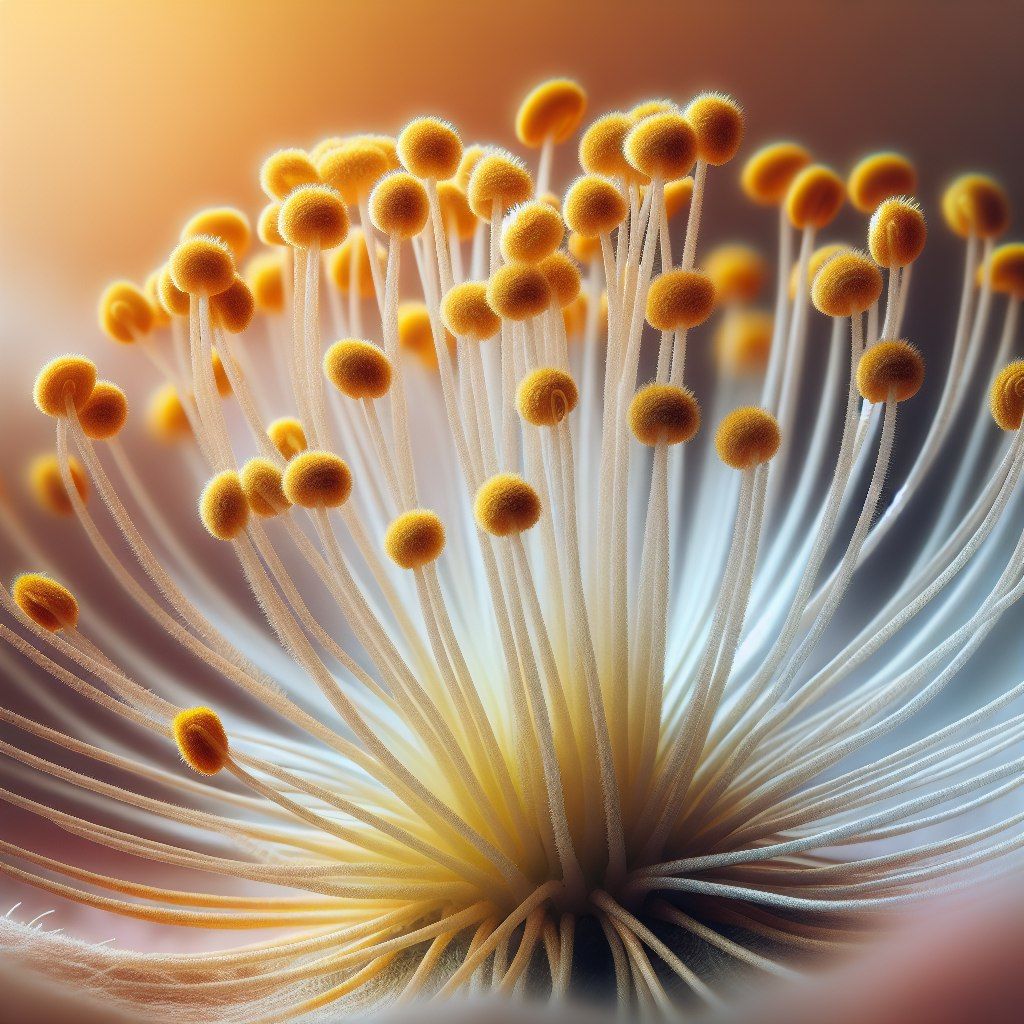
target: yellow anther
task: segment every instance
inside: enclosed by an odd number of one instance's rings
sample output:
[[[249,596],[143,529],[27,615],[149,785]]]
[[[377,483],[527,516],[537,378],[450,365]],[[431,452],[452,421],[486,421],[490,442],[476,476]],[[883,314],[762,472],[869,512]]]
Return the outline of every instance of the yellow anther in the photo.
[[[1024,416],[1024,360],[1017,360],[1003,368],[994,380],[990,392],[990,407],[993,418],[1000,429],[1007,431],[1020,429]]]
[[[76,628],[79,616],[78,602],[71,592],[58,582],[45,575],[36,573],[26,573],[17,577],[11,587],[11,596],[21,611],[41,628],[51,632]]]
[[[662,441],[672,445],[684,443],[692,439],[698,431],[701,423],[700,408],[693,394],[689,389],[669,384],[652,383],[638,390],[632,399],[629,410],[629,425],[634,435],[641,444],[652,446]]]
[[[211,236],[196,236],[180,242],[171,254],[168,265],[171,281],[181,291],[191,295],[207,297],[218,294],[231,286],[235,277],[234,261],[229,247],[223,242]]]
[[[228,332],[234,334],[243,333],[251,323],[256,311],[255,297],[248,284],[237,274],[230,287],[211,298],[211,312],[215,323]]]
[[[541,83],[531,90],[522,102],[517,113],[515,127],[517,137],[523,145],[535,148],[541,146],[548,138],[557,144],[565,141],[577,130],[586,110],[587,100],[586,94],[578,82],[565,78],[556,78]]]
[[[251,243],[252,232],[248,218],[242,211],[229,207],[218,207],[201,211],[191,218],[184,227],[181,234],[181,239],[203,235],[215,236],[229,246],[236,261],[241,260],[248,250]]]
[[[602,258],[600,238],[596,236],[585,236],[573,231],[569,236],[567,245],[570,253],[581,263],[588,264]]]
[[[748,198],[761,205],[778,206],[785,200],[789,188],[797,174],[811,163],[811,155],[806,148],[794,142],[777,142],[762,147],[747,160],[741,176],[741,187]]]
[[[764,285],[767,275],[767,264],[761,254],[751,247],[743,244],[727,244],[717,248],[710,253],[705,264],[705,271],[711,279],[716,291],[717,301],[723,304],[736,301],[748,302],[756,298]]]
[[[190,299],[188,293],[177,287],[171,276],[169,266],[165,265],[159,273],[157,284],[157,291],[161,305],[169,316],[187,316],[189,312]]]
[[[409,239],[419,234],[425,228],[429,215],[429,200],[423,183],[415,176],[407,172],[392,172],[377,183],[370,196],[370,216],[375,227],[385,234],[400,239]]]
[[[865,312],[879,299],[883,285],[882,275],[877,265],[866,254],[853,250],[838,253],[824,263],[814,278],[811,291],[812,302],[820,312],[833,317],[847,317]]]
[[[278,227],[282,237],[290,246],[306,249],[317,247],[321,250],[331,249],[343,242],[349,231],[349,215],[340,194],[328,185],[320,184],[307,184],[294,189],[282,203],[279,214]]]
[[[97,380],[97,370],[95,364],[85,356],[70,354],[58,357],[45,364],[39,372],[34,383],[33,396],[36,407],[45,414],[54,417],[62,417],[68,415],[68,401],[72,404],[76,411],[80,411],[91,394]]]
[[[707,274],[694,271],[670,270],[660,275],[652,281],[647,297],[646,314],[647,321],[658,330],[676,330],[693,328],[706,321],[712,314],[716,301],[715,285]]]
[[[322,156],[317,165],[321,179],[339,192],[346,203],[356,205],[368,196],[374,185],[390,171],[391,167],[387,151],[377,142],[365,137],[345,141]]]
[[[522,419],[533,426],[556,426],[577,407],[579,395],[576,384],[570,374],[558,368],[543,367],[530,372],[519,384],[516,399],[517,408]]]
[[[692,176],[687,176],[666,183],[664,187],[664,202],[666,217],[670,219],[688,211],[692,198],[694,183]]]
[[[502,211],[507,210],[532,198],[534,194],[534,182],[522,161],[508,153],[501,151],[487,151],[477,162],[472,171],[466,189],[470,206],[473,212],[479,219],[491,222],[495,205]]]
[[[31,492],[40,506],[54,515],[67,517],[74,514],[74,506],[64,484],[57,455],[52,454],[43,454],[34,459],[29,468],[29,484]],[[88,483],[84,470],[76,458],[68,457],[69,472],[78,496],[84,502],[88,497]]]
[[[267,436],[285,460],[289,460],[307,449],[308,445],[306,435],[301,423],[293,417],[281,417],[270,423],[267,429]]]
[[[731,97],[723,93],[707,92],[698,95],[688,104],[683,113],[692,126],[696,134],[698,158],[713,166],[722,165],[733,158],[741,145],[745,129],[745,119],[741,106]]]
[[[387,529],[384,540],[385,551],[396,564],[405,569],[419,569],[437,560],[444,550],[446,538],[443,522],[435,512],[427,509],[414,509],[400,515],[393,520]]]
[[[987,271],[992,289],[997,292],[1005,293],[1018,300],[1024,299],[1024,243],[1016,242],[1002,244],[994,250],[988,263]]]
[[[479,341],[483,341],[493,337],[501,330],[501,319],[487,300],[487,283],[471,281],[455,285],[444,298],[441,311],[446,328],[457,337]]]
[[[96,383],[88,399],[79,412],[78,417],[84,433],[93,440],[107,440],[117,435],[125,424],[128,414],[128,403],[125,393],[116,385],[108,381],[102,380]]]
[[[212,536],[219,540],[228,541],[234,540],[244,532],[248,523],[249,509],[238,473],[230,470],[220,472],[209,481],[204,488],[199,499],[199,513],[204,526]]]
[[[197,773],[207,776],[214,776],[227,765],[230,756],[228,739],[222,723],[216,712],[206,707],[194,707],[179,712],[173,720],[173,734],[181,756],[187,765]]]
[[[583,237],[593,237],[607,234],[622,224],[628,212],[626,200],[617,187],[609,180],[593,174],[578,177],[567,190],[563,205],[563,215],[566,223],[572,231]]]
[[[646,178],[657,178],[663,181],[677,179],[686,175],[694,164],[698,151],[697,136],[689,121],[676,111],[651,115],[641,120],[627,134],[624,141],[624,153],[630,165]]]
[[[541,502],[537,491],[519,475],[512,473],[503,473],[491,477],[483,483],[477,492],[474,505],[475,518],[481,529],[495,536],[502,537],[520,533],[533,527],[541,516]]]
[[[269,314],[277,314],[283,311],[285,304],[285,289],[283,260],[279,254],[274,252],[267,252],[254,257],[247,266],[245,276],[257,310]]]
[[[773,317],[769,312],[762,310],[735,310],[725,317],[719,325],[715,337],[715,353],[718,365],[723,372],[735,375],[744,375],[760,373],[766,369],[770,352],[773,329]]]
[[[836,217],[845,199],[845,185],[834,171],[821,165],[811,165],[800,171],[793,179],[785,198],[786,212],[791,223],[798,229],[812,228],[820,229],[828,225]]]
[[[261,212],[257,224],[257,235],[265,245],[283,247],[289,245],[281,234],[279,227],[279,221],[281,206],[280,202],[275,201],[266,205]]]
[[[398,156],[405,168],[411,173],[422,179],[441,180],[449,178],[457,172],[463,153],[462,142],[457,132],[450,123],[434,117],[419,117],[408,123],[398,136],[397,143]]]
[[[628,111],[628,116],[634,124],[646,118],[654,115],[672,112],[680,112],[678,105],[670,100],[661,98],[653,98],[638,103]]]
[[[146,421],[148,429],[157,439],[168,443],[180,440],[191,435],[192,429],[184,406],[175,386],[169,383],[159,386],[151,397],[147,408]]]
[[[308,153],[300,149],[293,148],[279,150],[266,159],[261,169],[260,182],[262,189],[271,200],[282,200],[298,187],[305,185],[318,183],[320,179],[316,168]]]
[[[898,153],[883,152],[867,156],[856,164],[848,176],[847,187],[851,203],[857,209],[865,213],[873,213],[881,202],[894,197],[910,195],[917,190],[917,173],[910,161]]]
[[[170,323],[170,314],[164,307],[161,300],[159,286],[160,278],[163,268],[158,268],[147,277],[143,287],[143,291],[150,304],[153,317],[153,327],[157,328],[165,326]]]
[[[629,114],[617,111],[602,115],[588,127],[581,138],[579,148],[579,161],[583,169],[589,174],[635,182],[644,178],[627,160],[624,150],[625,139],[636,122]]]
[[[924,379],[924,361],[918,349],[905,340],[889,340],[879,342],[867,349],[862,356],[858,365],[856,377],[858,389],[865,400],[877,404],[891,399],[899,403],[913,397],[919,391]]]
[[[956,179],[947,189],[942,198],[942,211],[948,225],[958,235],[965,238],[974,235],[981,238],[996,238],[1008,228],[1010,217],[1009,202],[1005,191],[1000,184],[985,174],[966,174]]]
[[[375,286],[365,234],[356,228],[332,254],[329,266],[329,271],[331,279],[342,294],[348,295],[352,284],[352,260],[356,261],[355,271],[357,294],[364,299],[372,299],[375,295]],[[377,249],[378,265],[383,273],[386,257],[384,250],[378,244]]]
[[[538,267],[528,264],[511,264],[499,268],[492,276],[487,285],[487,299],[492,308],[501,316],[509,320],[520,321],[539,315],[549,308],[552,297],[550,287],[545,276]]]
[[[265,458],[257,457],[247,461],[240,471],[240,483],[250,511],[262,518],[271,518],[283,513],[290,508],[290,503],[284,493],[282,484],[283,474],[275,463]]]
[[[355,339],[344,339],[333,343],[324,355],[323,364],[325,374],[338,390],[348,397],[354,399],[378,399],[384,396],[390,388],[392,379],[392,365],[379,346],[368,341]]]
[[[852,247],[845,243],[829,243],[820,247],[813,252],[808,262],[807,271],[807,277],[808,289],[812,286],[815,277],[822,266],[836,254],[854,251]],[[796,297],[799,280],[799,262],[795,262],[791,270],[789,284],[789,296],[791,301]]]
[[[153,306],[149,297],[131,281],[114,281],[104,291],[100,300],[98,312],[100,327],[109,337],[118,342],[128,344],[149,333],[155,327]]]
[[[770,460],[777,452],[781,442],[781,433],[775,417],[763,409],[756,407],[744,407],[735,410],[725,416],[721,422],[716,433],[715,442],[717,452],[722,461],[732,468],[745,470]]]
[[[554,252],[561,244],[565,234],[565,225],[558,210],[539,200],[534,200],[515,207],[504,218],[501,229],[500,247],[505,259],[510,262],[537,263]]]
[[[429,311],[423,302],[411,301],[400,304],[397,317],[398,339],[400,348],[411,353],[428,369],[437,370],[439,365],[434,339],[433,327]],[[446,339],[449,349],[452,349],[453,340],[446,330]]]
[[[918,204],[905,196],[887,198],[880,202],[871,217],[868,234],[869,250],[877,263],[888,268],[904,267],[916,260],[923,250],[927,236],[927,228],[924,216]]]
[[[579,266],[564,252],[560,250],[549,255],[537,265],[546,278],[555,302],[563,309],[574,302],[580,294],[582,282]]]
[[[289,461],[283,477],[283,487],[285,495],[291,503],[305,508],[324,509],[340,507],[349,499],[353,484],[351,472],[343,459],[333,453],[313,450],[300,453]]]

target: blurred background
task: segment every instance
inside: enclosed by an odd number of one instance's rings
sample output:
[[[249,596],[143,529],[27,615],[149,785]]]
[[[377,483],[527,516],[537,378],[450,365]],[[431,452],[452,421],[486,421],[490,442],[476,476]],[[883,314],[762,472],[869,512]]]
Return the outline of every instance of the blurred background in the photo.
[[[1003,180],[1017,206],[1024,203],[1024,60],[1024,5],[1018,0],[581,0],[575,2],[468,0],[0,0],[0,431],[15,442],[0,446],[0,475],[20,475],[27,455],[52,445],[52,425],[31,408],[31,378],[44,360],[61,351],[82,350],[98,358],[103,373],[128,382],[129,397],[143,399],[150,384],[120,370],[144,371],[140,357],[105,340],[96,324],[96,299],[109,279],[126,276],[140,281],[165,258],[187,216],[207,204],[237,204],[255,217],[264,201],[257,170],[266,154],[285,145],[309,146],[321,136],[364,130],[395,132],[409,116],[427,112],[451,118],[465,139],[514,145],[513,116],[521,98],[534,83],[553,75],[574,76],[589,90],[591,117],[653,95],[684,101],[701,89],[723,89],[742,101],[748,114],[748,139],[737,161],[712,174],[701,249],[736,237],[774,251],[775,216],[744,201],[736,184],[742,162],[761,142],[793,137],[845,175],[856,159],[877,148],[896,148],[916,161],[932,233],[912,290],[909,333],[940,370],[951,338],[962,268],[962,244],[941,227],[937,200],[946,181],[964,169],[988,170]],[[827,236],[864,243],[865,219],[848,208]],[[937,371],[907,433],[909,454],[934,402]],[[993,686],[1001,688],[1013,650],[1006,644],[990,659]],[[562,146],[555,180],[564,183],[575,172],[575,146]],[[66,524],[59,523],[47,539],[59,553]]]

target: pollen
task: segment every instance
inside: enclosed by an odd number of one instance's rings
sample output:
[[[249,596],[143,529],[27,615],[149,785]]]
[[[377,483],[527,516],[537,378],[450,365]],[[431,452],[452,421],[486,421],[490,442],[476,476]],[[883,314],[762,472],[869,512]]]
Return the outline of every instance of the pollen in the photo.
[[[265,458],[257,457],[248,460],[242,467],[239,478],[246,501],[251,512],[262,518],[272,518],[287,511],[292,506],[284,492],[282,483],[283,473],[273,462]]]
[[[391,173],[379,181],[370,195],[370,215],[374,226],[385,234],[400,239],[409,239],[423,231],[429,217],[429,199],[423,183],[411,173],[398,171]]]
[[[756,203],[767,206],[778,206],[783,202],[795,177],[812,162],[811,154],[805,147],[795,142],[784,141],[769,144],[756,151],[745,163],[741,176],[741,186],[746,196]]]
[[[552,298],[551,289],[544,274],[538,267],[528,264],[511,264],[499,268],[490,279],[487,286],[487,299],[492,308],[503,318],[515,321],[523,321],[539,315],[549,308]]]
[[[812,253],[807,266],[807,277],[808,287],[811,287],[818,272],[824,264],[834,256],[840,253],[846,253],[854,251],[851,246],[845,243],[836,242],[826,244],[818,248]],[[792,266],[789,283],[789,296],[791,300],[796,297],[800,265],[797,261]]]
[[[904,156],[891,152],[882,152],[869,155],[856,164],[848,176],[847,187],[851,203],[860,212],[872,214],[883,201],[899,196],[912,195],[917,189],[917,173],[912,163]]]
[[[778,422],[772,414],[761,408],[750,406],[737,409],[726,415],[720,423],[715,436],[715,446],[720,459],[733,469],[747,470],[772,459],[779,449],[781,442],[781,434]]]
[[[522,162],[510,154],[502,151],[490,151],[480,158],[470,175],[466,190],[471,209],[478,218],[489,223],[492,218],[495,206],[503,211],[530,200],[534,194],[534,181]]]
[[[283,487],[286,497],[292,504],[311,509],[325,509],[341,507],[348,499],[352,490],[352,474],[346,462],[334,453],[314,450],[300,453],[289,461],[283,477]]]
[[[720,93],[708,92],[696,96],[684,110],[684,115],[695,130],[697,142],[697,157],[712,166],[719,166],[729,161],[736,155],[742,142],[745,130],[745,119],[741,106],[731,97]]]
[[[613,179],[637,180],[637,172],[626,158],[624,147],[626,138],[636,123],[628,114],[616,111],[603,115],[587,128],[580,140],[579,149],[579,163],[588,174],[600,175]]]
[[[56,516],[67,517],[73,515],[75,511],[72,501],[66,490],[57,457],[53,454],[43,454],[34,459],[29,468],[29,484],[32,495],[40,506],[48,512]],[[86,475],[80,463],[73,457],[68,458],[68,467],[71,478],[79,498],[83,501],[87,501],[89,489]]]
[[[889,268],[904,267],[915,261],[923,251],[927,236],[927,228],[924,216],[918,204],[904,196],[894,198],[885,198],[879,203],[870,220],[868,236],[869,249],[873,258],[879,265]]]
[[[647,322],[656,329],[666,331],[693,328],[706,321],[714,311],[716,300],[715,284],[707,274],[694,271],[670,270],[653,279],[647,296],[646,313]]]
[[[601,259],[601,245],[599,236],[585,236],[573,231],[569,235],[567,245],[569,252],[581,263],[586,265]]]
[[[563,370],[552,367],[541,367],[529,373],[520,383],[517,391],[516,404],[520,415],[524,421],[534,426],[556,426],[577,407],[579,397],[577,386],[571,375]]]
[[[290,460],[300,453],[306,450],[308,446],[307,438],[302,424],[296,419],[292,417],[282,417],[271,422],[267,428],[267,435],[270,441],[286,461]]]
[[[877,301],[881,294],[883,283],[881,272],[876,264],[865,254],[855,251],[838,253],[824,263],[814,278],[811,293],[812,302],[820,312],[833,317],[847,317],[866,311]]]
[[[280,255],[272,251],[255,256],[246,267],[245,277],[256,308],[260,312],[268,314],[280,314],[285,308],[285,298],[284,266]]]
[[[102,329],[113,340],[128,345],[153,330],[155,320],[152,302],[145,292],[130,281],[115,281],[105,289],[99,302],[99,322]]]
[[[671,220],[679,215],[688,211],[693,196],[694,178],[690,175],[665,183],[663,199],[667,218]]]
[[[478,342],[487,340],[495,336],[501,330],[501,319],[487,300],[487,282],[469,281],[454,286],[445,297],[442,306],[442,317],[448,330],[458,338],[468,338]]]
[[[295,148],[278,150],[265,160],[260,173],[260,184],[265,194],[272,200],[283,200],[295,189],[305,185],[315,184],[320,181],[318,171],[309,155],[303,150]]]
[[[353,206],[358,204],[369,195],[374,185],[392,169],[387,152],[380,144],[369,138],[359,138],[346,141],[329,151],[320,158],[317,166],[321,180],[338,191],[345,202]]]
[[[767,264],[763,256],[750,246],[739,244],[727,244],[719,247],[712,251],[705,262],[704,270],[714,285],[718,302],[723,304],[733,302],[749,302],[756,298],[763,287],[767,277]]]
[[[438,362],[430,311],[423,302],[411,301],[400,304],[397,315],[397,329],[399,345],[402,350],[410,352],[428,369],[437,370]]]
[[[149,430],[157,439],[166,443],[172,443],[191,436],[192,432],[191,424],[177,389],[172,383],[165,383],[156,389],[149,400],[146,416],[146,423]]]
[[[209,297],[224,291],[232,285],[235,277],[234,261],[229,247],[222,241],[212,236],[195,236],[180,242],[170,255],[168,267],[172,282],[179,290],[190,295]]]
[[[515,207],[507,213],[502,224],[500,243],[501,251],[507,261],[512,262],[537,263],[554,252],[562,243],[565,233],[565,225],[559,212],[540,199]]]
[[[243,333],[251,324],[256,312],[255,296],[244,279],[236,274],[231,286],[211,298],[211,310],[215,323],[231,334]]]
[[[206,235],[218,238],[230,248],[236,261],[240,261],[246,254],[251,244],[252,232],[248,217],[241,211],[232,207],[217,207],[200,211],[187,222],[181,233],[181,240],[197,236]]]
[[[572,231],[583,237],[591,237],[607,235],[625,221],[628,211],[628,206],[622,194],[610,180],[590,173],[576,179],[566,193],[563,205],[563,215],[566,223]]]
[[[199,500],[199,512],[202,523],[210,534],[218,540],[233,541],[242,534],[248,525],[249,507],[237,472],[226,470],[215,475],[204,487]]]
[[[522,102],[516,115],[515,128],[517,137],[523,145],[533,148],[539,147],[547,140],[557,143],[563,142],[576,132],[586,111],[587,97],[582,87],[575,81],[565,78],[556,78],[541,83],[529,92]]]
[[[582,284],[582,280],[579,268],[573,259],[563,251],[559,250],[550,254],[537,265],[546,278],[555,302],[564,309],[575,301],[580,294]]]
[[[191,769],[204,776],[214,776],[225,767],[230,757],[228,739],[220,717],[208,707],[193,707],[180,712],[174,717],[172,726],[174,738],[182,758]]]
[[[266,205],[260,213],[257,224],[257,234],[261,241],[267,246],[286,247],[288,244],[281,234],[279,227],[279,221],[281,206],[281,202],[275,201]]]
[[[155,328],[163,327],[170,323],[170,315],[161,302],[159,290],[159,280],[163,268],[159,268],[147,276],[143,287],[143,291],[150,304],[153,316],[153,324]]]
[[[34,402],[38,410],[51,417],[65,417],[68,413],[68,401],[72,404],[76,411],[80,411],[90,396],[97,380],[97,368],[93,361],[82,355],[69,354],[55,358],[43,366],[36,378],[33,391]]]
[[[785,198],[786,213],[794,227],[802,230],[807,228],[822,229],[835,219],[845,199],[845,187],[841,178],[832,170],[821,165],[810,165],[802,170],[793,178]]]
[[[81,426],[85,434],[93,440],[108,440],[118,434],[125,425],[128,415],[128,404],[126,396],[121,388],[109,381],[99,380],[95,385],[89,397],[78,414]]]
[[[542,509],[540,498],[536,490],[517,473],[501,473],[486,480],[477,491],[474,506],[475,517],[481,529],[494,536],[504,537],[521,533],[533,527],[539,520]]]
[[[995,378],[990,390],[990,409],[996,424],[1004,431],[1018,430],[1024,418],[1024,360],[1017,360],[1004,367]]]
[[[380,399],[390,390],[392,379],[392,367],[390,361],[378,345],[364,340],[346,339],[334,342],[324,355],[323,364],[325,374],[330,382],[343,394],[352,399]]]
[[[439,516],[433,510],[418,508],[401,514],[390,523],[384,536],[384,548],[388,556],[403,569],[419,569],[437,560],[444,550],[446,539],[445,528]]]
[[[464,148],[463,155],[456,173],[451,182],[464,191],[467,191],[470,178],[475,167],[488,152],[487,148],[478,144],[472,144]]]
[[[943,215],[948,225],[955,234],[965,238],[974,235],[980,238],[994,238],[1004,233],[1010,222],[1010,205],[1005,191],[999,183],[987,175],[972,173],[957,178],[943,193],[941,205]]]
[[[397,139],[397,149],[399,158],[406,169],[419,178],[436,181],[450,178],[457,172],[463,153],[462,142],[457,132],[451,124],[436,117],[421,117],[413,120],[401,131]]]
[[[631,431],[641,444],[653,446],[662,441],[670,445],[674,445],[687,442],[695,436],[699,429],[701,421],[700,408],[692,392],[687,388],[670,384],[652,383],[636,391],[629,408],[629,423]]]
[[[686,175],[692,167],[698,152],[698,141],[696,132],[687,119],[677,112],[670,112],[652,115],[638,122],[629,132],[624,141],[624,152],[629,164],[647,178],[657,178],[663,181],[677,179]]]
[[[1003,244],[994,250],[988,263],[989,280],[994,291],[1007,294],[1017,300],[1024,299],[1024,243],[1016,242]]]
[[[67,629],[73,630],[78,626],[79,606],[77,600],[68,589],[48,576],[37,573],[26,573],[17,577],[11,587],[12,598],[22,612],[40,627],[50,632],[57,632]]]
[[[171,276],[170,267],[165,265],[159,273],[157,284],[158,295],[161,304],[169,316],[188,316],[190,300],[188,293],[178,288]]]
[[[335,189],[323,184],[306,184],[294,189],[282,203],[277,224],[281,235],[288,244],[303,249],[317,247],[322,250],[332,249],[343,242],[348,233],[350,224],[348,213],[341,195]]]
[[[924,361],[918,349],[905,340],[890,340],[879,342],[866,350],[858,363],[856,378],[859,391],[865,400],[874,403],[881,403],[891,399],[899,403],[911,398],[919,391],[924,379]]]

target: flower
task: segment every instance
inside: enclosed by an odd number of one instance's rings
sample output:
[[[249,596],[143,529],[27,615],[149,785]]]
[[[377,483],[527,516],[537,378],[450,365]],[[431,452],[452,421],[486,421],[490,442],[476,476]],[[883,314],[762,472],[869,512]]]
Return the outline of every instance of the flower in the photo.
[[[260,174],[269,202],[257,224],[267,251],[238,273],[252,238],[247,216],[228,207],[201,212],[145,288],[120,280],[102,296],[99,321],[115,342],[136,346],[166,379],[150,404],[149,427],[203,465],[194,496],[209,539],[183,541],[120,444],[129,398],[84,355],[60,356],[38,374],[34,401],[56,424],[56,450],[34,477],[44,508],[74,517],[114,581],[204,672],[177,679],[73,590],[73,582],[44,556],[3,594],[0,639],[134,737],[180,751],[178,772],[93,739],[57,699],[45,702],[52,724],[0,707],[0,717],[24,742],[2,742],[4,756],[83,794],[73,813],[7,788],[0,799],[91,844],[195,876],[188,891],[110,875],[37,851],[14,834],[0,839],[0,873],[51,895],[162,926],[271,931],[269,940],[219,951],[158,954],[100,947],[4,919],[3,950],[123,1005],[191,1020],[277,1021],[477,988],[563,999],[579,985],[581,959],[603,964],[620,1005],[651,1009],[722,1001],[726,975],[691,953],[694,942],[752,970],[789,976],[797,953],[856,942],[885,913],[1010,870],[1019,860],[1021,814],[970,824],[971,813],[1019,787],[1021,718],[1000,715],[1024,690],[1013,682],[971,712],[910,737],[902,730],[952,682],[1024,587],[1017,484],[1023,465],[1024,362],[1009,362],[1022,293],[1019,246],[994,248],[1008,217],[1003,190],[980,174],[957,179],[942,202],[947,222],[967,240],[963,299],[938,412],[900,489],[886,494],[898,420],[924,382],[924,357],[901,333],[912,270],[927,235],[920,206],[891,189],[914,178],[909,161],[891,154],[855,168],[857,207],[872,215],[865,254],[845,245],[814,250],[846,198],[844,180],[793,144],[773,144],[748,160],[742,187],[758,203],[779,208],[778,292],[770,321],[750,309],[765,273],[757,254],[734,245],[697,264],[704,195],[744,139],[741,107],[718,92],[602,116],[582,136],[580,177],[560,203],[549,198],[555,147],[577,131],[585,114],[584,90],[562,78],[532,91],[516,120],[520,141],[540,150],[536,180],[512,153],[464,145],[448,121],[418,117],[394,139],[372,135],[275,152]],[[887,583],[870,557],[893,541],[991,367],[991,413],[971,415],[966,454],[933,525],[921,524],[905,571]],[[708,417],[687,381],[687,349],[717,311],[721,368]],[[230,548],[266,623],[255,630],[209,570],[217,541]],[[802,387],[813,304],[831,323],[828,369]],[[1005,328],[994,360],[983,345],[996,291],[1008,293]],[[4,528],[23,557],[36,556],[14,502],[2,502]],[[677,262],[668,219],[682,180],[689,214]],[[872,585],[865,613],[843,602],[858,574]],[[210,676],[232,684],[245,699],[219,708]],[[400,302],[409,255],[419,280],[415,302]],[[96,800],[132,809],[113,825],[99,819]],[[248,351],[254,333],[269,343],[269,360]],[[214,876],[235,880],[243,892],[216,892]]]

